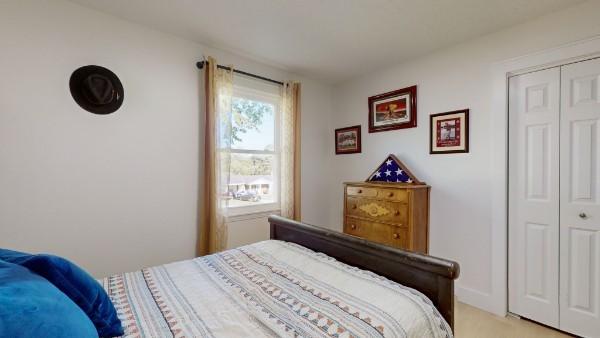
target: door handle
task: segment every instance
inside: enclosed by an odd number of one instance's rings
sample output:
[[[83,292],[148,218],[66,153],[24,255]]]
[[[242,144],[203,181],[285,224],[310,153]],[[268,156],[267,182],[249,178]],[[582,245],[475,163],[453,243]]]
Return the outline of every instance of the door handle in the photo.
[[[582,212],[579,214],[579,217],[582,219],[586,219],[588,217],[586,213]]]

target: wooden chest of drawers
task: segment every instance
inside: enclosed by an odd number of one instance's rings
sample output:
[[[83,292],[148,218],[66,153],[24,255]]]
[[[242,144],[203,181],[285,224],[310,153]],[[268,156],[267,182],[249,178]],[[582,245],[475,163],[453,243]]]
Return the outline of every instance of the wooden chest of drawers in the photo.
[[[345,183],[344,204],[344,232],[349,234],[367,239],[371,241],[395,247],[422,253],[428,253],[429,199],[430,186],[423,184],[387,183],[355,182],[357,183]]]

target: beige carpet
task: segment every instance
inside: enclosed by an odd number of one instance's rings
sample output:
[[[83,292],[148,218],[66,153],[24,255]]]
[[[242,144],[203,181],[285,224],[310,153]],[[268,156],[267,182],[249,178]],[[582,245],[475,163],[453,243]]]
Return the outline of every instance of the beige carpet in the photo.
[[[572,337],[566,334],[527,320],[520,319],[510,316],[503,318],[484,311],[460,302],[455,302],[455,337],[460,338],[547,338]]]

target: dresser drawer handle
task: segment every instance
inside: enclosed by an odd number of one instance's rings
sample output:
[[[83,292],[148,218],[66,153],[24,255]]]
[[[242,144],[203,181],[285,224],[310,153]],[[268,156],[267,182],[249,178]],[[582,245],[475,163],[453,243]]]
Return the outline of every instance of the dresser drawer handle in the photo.
[[[357,209],[357,205],[353,204],[355,205],[352,205],[352,209]]]
[[[394,195],[394,193],[393,192],[389,192],[388,195],[388,197],[393,197]]]
[[[357,191],[358,194],[362,193],[362,189],[360,189],[358,190]]]
[[[400,211],[398,210],[396,210],[394,214],[395,216],[399,216],[400,215]]]
[[[393,236],[394,239],[399,239],[400,235],[398,233],[394,233]]]
[[[355,230],[356,229],[356,225],[354,224],[353,224],[349,226],[352,228],[350,229]]]

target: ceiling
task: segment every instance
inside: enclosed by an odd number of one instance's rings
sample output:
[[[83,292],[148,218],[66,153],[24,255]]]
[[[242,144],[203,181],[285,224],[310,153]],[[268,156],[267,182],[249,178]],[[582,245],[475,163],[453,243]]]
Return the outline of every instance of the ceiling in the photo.
[[[338,83],[379,68],[384,68],[430,52],[516,24],[541,15],[577,4],[583,0],[299,0],[105,0],[71,0],[77,3],[141,24],[195,41],[208,46],[229,51],[299,74],[329,83]]]

